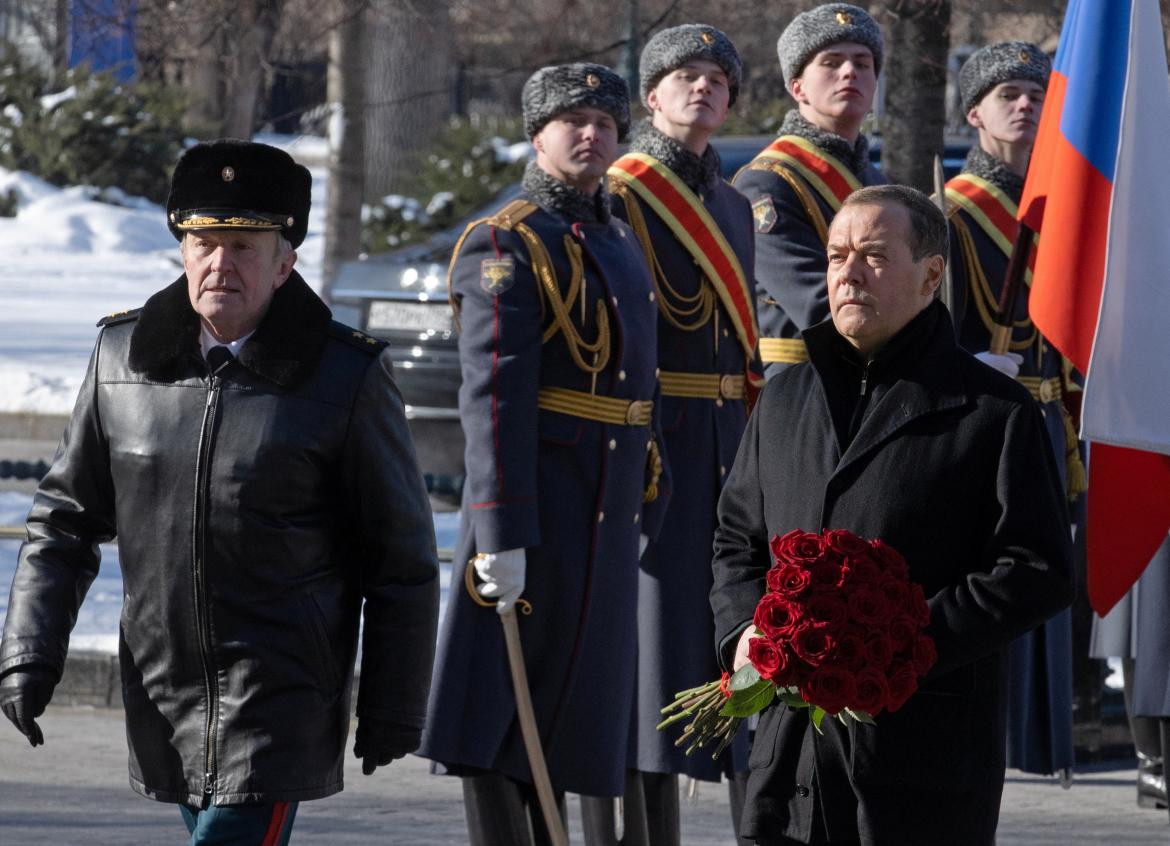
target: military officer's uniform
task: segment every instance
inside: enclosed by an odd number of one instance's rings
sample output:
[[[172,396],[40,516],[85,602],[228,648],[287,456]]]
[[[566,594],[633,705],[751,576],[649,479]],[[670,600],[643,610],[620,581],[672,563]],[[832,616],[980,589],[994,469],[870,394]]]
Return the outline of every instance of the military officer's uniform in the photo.
[[[468,226],[456,248],[449,275],[451,301],[460,321],[461,417],[466,436],[466,480],[449,605],[440,636],[434,683],[421,754],[466,777],[490,772],[527,785],[533,780],[521,736],[501,625],[493,609],[482,607],[464,582],[473,555],[522,548],[527,556],[527,575],[522,600],[531,604],[531,614],[519,614],[519,626],[536,719],[554,790],[597,796],[622,795],[630,714],[634,691],[639,538],[657,533],[668,496],[658,433],[655,292],[635,235],[625,223],[612,219],[606,190],[589,197],[531,163],[524,174],[522,195],[495,214]],[[599,65],[582,64],[542,69],[525,85],[525,116],[531,138],[550,117],[578,106],[593,106],[613,113],[623,135],[628,125],[628,90],[621,78]]]
[[[711,781],[746,770],[746,730],[718,762],[706,754],[687,755],[675,744],[679,731],[659,732],[660,710],[677,692],[719,677],[720,669],[713,647],[714,627],[708,598],[712,583],[711,554],[718,495],[746,425],[749,398],[764,382],[756,355],[757,337],[752,276],[754,250],[750,208],[746,199],[722,179],[718,154],[709,144],[701,157],[647,122],[640,124],[627,153],[609,170],[614,213],[632,225],[655,279],[663,435],[671,465],[673,497],[660,535],[641,559],[639,587],[638,683],[630,742],[630,768],[645,774],[671,774],[661,790],[677,790],[675,773]],[[725,70],[733,103],[742,77],[740,59],[727,35],[712,27],[690,23],[658,32],[647,44],[641,59],[642,99],[666,74],[696,58],[713,62]],[[653,818],[653,776],[643,775],[648,811]],[[677,800],[658,813],[677,815]]]
[[[736,175],[733,185],[750,200],[755,226],[755,266],[761,355],[769,379],[785,366],[808,359],[800,332],[824,320],[829,314],[825,277],[827,269],[826,242],[828,227],[842,200],[856,188],[887,181],[869,161],[869,143],[862,133],[854,144],[807,121],[795,108],[786,114],[778,138]],[[880,70],[882,55],[882,33],[871,17],[858,7],[840,3],[824,5],[796,17],[781,37],[778,48],[786,82],[797,76],[816,53],[835,43],[852,42],[868,46],[873,54],[875,72]]]

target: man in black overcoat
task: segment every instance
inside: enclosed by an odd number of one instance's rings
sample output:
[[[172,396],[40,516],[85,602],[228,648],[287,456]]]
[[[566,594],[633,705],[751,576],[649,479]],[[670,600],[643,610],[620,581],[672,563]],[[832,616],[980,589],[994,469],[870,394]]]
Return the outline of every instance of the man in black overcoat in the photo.
[[[811,360],[785,370],[766,384],[720,499],[712,597],[719,654],[728,670],[744,664],[754,608],[765,589],[769,538],[793,530],[845,529],[869,538],[880,538],[901,551],[928,598],[938,661],[903,708],[878,715],[874,725],[825,721],[821,735],[810,724],[808,712],[774,704],[762,714],[752,752],[742,833],[762,844],[993,844],[1004,775],[1006,644],[1071,603],[1073,587],[1067,508],[1039,409],[1025,388],[958,348],[946,309],[934,299],[947,255],[947,222],[922,194],[902,186],[875,186],[851,193],[829,229],[827,286],[831,319],[803,332]]]

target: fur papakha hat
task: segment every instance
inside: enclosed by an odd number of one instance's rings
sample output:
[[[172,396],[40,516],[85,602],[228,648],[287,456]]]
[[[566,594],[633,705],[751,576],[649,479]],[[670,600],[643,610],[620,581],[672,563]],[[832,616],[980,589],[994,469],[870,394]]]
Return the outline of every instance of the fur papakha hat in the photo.
[[[733,105],[737,99],[742,77],[742,64],[737,51],[730,39],[717,28],[702,24],[685,24],[658,31],[646,44],[641,53],[639,68],[641,99],[646,104],[648,94],[664,76],[692,60],[699,59],[710,61],[719,66],[726,74],[730,93],[729,105]]]
[[[624,138],[630,126],[630,101],[629,88],[624,79],[606,66],[590,63],[576,63],[564,65],[548,66],[536,71],[524,84],[522,92],[522,107],[525,133],[531,140],[542,127],[559,114],[583,106],[597,108],[612,115],[617,124],[620,139]]]
[[[843,3],[829,3],[804,12],[796,16],[784,30],[778,41],[777,49],[785,84],[800,76],[807,62],[822,49],[837,43],[852,42],[867,46],[873,54],[875,76],[880,72],[883,55],[883,37],[879,26],[865,10],[855,5]]]

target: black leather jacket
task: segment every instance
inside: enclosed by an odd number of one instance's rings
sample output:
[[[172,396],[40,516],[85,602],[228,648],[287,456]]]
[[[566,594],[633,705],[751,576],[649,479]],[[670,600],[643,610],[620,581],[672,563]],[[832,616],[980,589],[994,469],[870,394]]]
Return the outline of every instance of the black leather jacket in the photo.
[[[329,311],[295,273],[277,292],[264,319],[237,359],[212,376],[198,351],[198,319],[187,301],[185,276],[153,297],[138,311],[105,320],[57,459],[36,493],[12,589],[0,652],[0,674],[27,664],[45,665],[60,674],[78,608],[98,568],[98,543],[117,537],[125,583],[119,648],[130,755],[131,787],[161,801],[223,804],[315,799],[341,790],[350,690],[364,599],[364,631],[358,715],[387,722],[409,736],[423,725],[434,649],[439,577],[430,510],[388,358],[377,341],[331,321]]]

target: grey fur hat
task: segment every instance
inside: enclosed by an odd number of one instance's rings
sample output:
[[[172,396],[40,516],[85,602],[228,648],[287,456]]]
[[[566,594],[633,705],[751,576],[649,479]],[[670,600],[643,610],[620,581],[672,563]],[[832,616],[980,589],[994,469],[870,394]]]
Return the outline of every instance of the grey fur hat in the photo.
[[[959,70],[959,85],[962,109],[964,113],[976,105],[990,89],[1003,82],[1016,79],[1032,81],[1046,87],[1051,67],[1050,59],[1036,44],[1020,41],[1008,41],[984,47],[972,54]]]
[[[778,40],[777,51],[786,85],[799,76],[810,59],[818,52],[833,44],[844,42],[854,42],[868,47],[873,54],[875,75],[880,73],[883,55],[883,37],[879,26],[864,9],[848,3],[828,3],[797,15],[785,29]]]
[[[742,77],[742,64],[736,48],[728,37],[717,28],[702,24],[685,24],[658,31],[646,44],[641,54],[639,67],[641,98],[646,103],[648,93],[658,84],[662,77],[694,59],[701,59],[713,62],[726,73],[730,92],[729,106],[736,101]]]
[[[544,67],[538,70],[525,82],[522,92],[522,107],[525,133],[531,140],[544,125],[561,113],[582,106],[597,108],[612,115],[618,126],[619,140],[624,138],[630,126],[630,98],[628,85],[622,77],[603,65],[588,63],[576,63]]]

